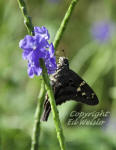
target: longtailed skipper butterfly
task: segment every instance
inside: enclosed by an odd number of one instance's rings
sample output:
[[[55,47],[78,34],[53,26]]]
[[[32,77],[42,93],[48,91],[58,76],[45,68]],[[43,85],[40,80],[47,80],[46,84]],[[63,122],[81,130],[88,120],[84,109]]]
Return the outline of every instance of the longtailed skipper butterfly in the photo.
[[[72,100],[86,104],[91,105],[97,105],[98,103],[99,102],[97,97],[93,90],[91,88],[82,78],[69,68],[69,64],[68,59],[64,57],[60,57],[59,59],[59,63],[58,63],[56,72],[50,77],[51,83],[53,89],[56,105],[59,105],[65,102],[66,101]],[[42,116],[42,121],[47,121],[49,116],[50,110],[51,112],[51,107],[49,102],[48,100],[48,96],[47,94],[45,99],[44,106],[44,110]]]

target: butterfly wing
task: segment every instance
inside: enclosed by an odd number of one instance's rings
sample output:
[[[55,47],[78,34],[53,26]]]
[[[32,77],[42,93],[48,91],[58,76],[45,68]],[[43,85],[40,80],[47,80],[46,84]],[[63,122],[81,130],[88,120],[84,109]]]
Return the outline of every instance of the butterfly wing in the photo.
[[[97,105],[98,103],[99,102],[97,97],[95,93],[89,85],[80,77],[74,72],[71,70],[69,70],[66,74],[65,73],[63,78],[67,79],[68,80],[62,82],[66,82],[62,84],[61,83],[62,87],[60,87],[55,98],[56,100],[56,104],[61,104],[61,103],[66,101],[69,100],[73,100],[84,103],[84,104],[93,105]],[[68,79],[67,77],[68,75]]]
[[[79,102],[81,102],[85,104],[92,105],[97,105],[99,101],[95,93],[87,83],[79,76],[76,73],[69,69],[64,69],[66,70],[60,70],[59,73],[54,74],[53,76],[53,80],[51,80],[51,84],[53,89],[54,94],[56,103],[56,105],[59,105],[65,102],[65,101],[72,100]],[[50,104],[48,100],[48,96],[47,95],[45,100],[44,107],[44,111],[42,116],[42,120],[44,121],[47,121],[49,114],[51,110]]]

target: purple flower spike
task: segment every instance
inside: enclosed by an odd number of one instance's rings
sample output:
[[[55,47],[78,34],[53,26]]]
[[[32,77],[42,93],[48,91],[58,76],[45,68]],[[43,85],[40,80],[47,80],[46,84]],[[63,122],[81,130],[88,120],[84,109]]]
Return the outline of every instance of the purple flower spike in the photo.
[[[47,29],[43,26],[41,28],[39,27],[34,27],[34,31],[35,35],[39,35],[40,37],[46,39],[44,40],[49,40],[50,36]]]
[[[54,55],[54,48],[52,42],[50,45],[48,42],[48,38],[49,40],[50,36],[47,29],[44,27],[34,27],[34,31],[35,35],[34,36],[26,35],[19,43],[19,47],[23,49],[23,59],[26,59],[28,62],[28,74],[31,79],[32,77],[33,79],[34,75],[40,76],[42,72],[42,68],[41,68],[39,63],[39,59],[42,58],[44,59],[45,63],[48,73],[49,74],[50,74],[54,73],[57,67],[56,63],[56,59]]]
[[[92,35],[94,39],[100,41],[101,42],[105,42],[111,39],[113,33],[114,27],[113,23],[104,21],[100,21],[102,22],[98,22],[94,24],[91,30]]]

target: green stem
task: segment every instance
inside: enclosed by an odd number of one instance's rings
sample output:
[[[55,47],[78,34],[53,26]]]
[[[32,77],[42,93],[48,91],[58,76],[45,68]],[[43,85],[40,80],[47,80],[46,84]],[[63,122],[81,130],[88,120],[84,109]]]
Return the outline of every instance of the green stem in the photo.
[[[73,10],[76,4],[79,0],[72,0],[70,5],[69,6],[69,7],[64,17],[58,30],[55,36],[55,38],[53,44],[56,50],[61,39],[66,28],[71,16]]]
[[[44,82],[42,79],[41,87],[38,99],[38,103],[36,109],[34,123],[33,131],[32,138],[32,143],[31,150],[38,150],[39,145],[37,144],[39,144],[38,140],[39,142],[40,130],[40,119],[41,117],[43,104],[45,95],[45,89]]]
[[[28,15],[25,2],[23,1],[25,0],[17,0],[18,4],[19,4],[19,8],[20,8],[24,18],[24,23],[27,29],[29,34],[31,35],[35,34],[33,32],[33,26],[30,16],[28,16]]]
[[[53,113],[53,118],[55,123],[57,135],[57,139],[58,138],[61,149],[61,150],[65,150],[64,137],[63,132],[59,118],[59,113],[58,113],[55,101],[54,95],[50,82],[47,72],[44,62],[41,58],[40,60],[40,65],[42,68],[42,73],[43,79],[45,83],[45,85],[49,99],[51,105],[52,115]]]
[[[42,111],[43,102],[45,97],[45,91],[44,82],[42,81],[40,93],[38,99],[38,103],[36,108],[35,117],[33,131],[32,135],[32,139],[31,150],[38,150],[39,144],[38,140],[39,142],[40,130],[40,119]],[[33,25],[30,18],[27,14],[26,4],[25,4],[24,0],[17,0],[19,5],[19,9],[20,8],[24,18],[24,23],[27,29],[29,34],[32,35],[34,35],[33,29]]]

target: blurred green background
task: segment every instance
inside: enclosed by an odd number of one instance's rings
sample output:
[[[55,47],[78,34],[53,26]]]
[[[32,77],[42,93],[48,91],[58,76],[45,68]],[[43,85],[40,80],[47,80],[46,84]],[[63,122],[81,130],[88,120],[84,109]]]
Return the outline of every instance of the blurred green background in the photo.
[[[116,72],[116,0],[81,0],[77,5],[72,16],[58,48],[57,54],[57,58],[65,54],[61,51],[64,49],[66,55],[69,59],[71,69],[78,73],[95,91],[100,101],[97,106],[89,106],[71,101],[64,104],[58,107],[66,141],[67,150],[116,150]],[[31,137],[34,118],[34,113],[36,108],[38,92],[40,89],[41,82],[40,77],[29,78],[27,74],[27,62],[22,59],[22,51],[18,46],[19,42],[27,33],[26,29],[23,23],[23,18],[18,6],[17,1],[9,0],[10,1],[1,0],[0,3],[0,150],[25,150],[30,149],[31,141]],[[32,18],[34,26],[44,26],[48,28],[51,36],[51,41],[53,41],[56,32],[70,3],[70,0],[26,0],[26,2],[29,14]],[[75,110],[79,112],[93,112],[97,111],[110,112],[107,117],[103,116],[99,118],[105,122],[103,125],[73,125],[69,126],[67,123],[70,117],[71,110]],[[42,122],[40,140],[40,150],[60,150],[57,139],[54,125],[51,113],[47,123]]]

